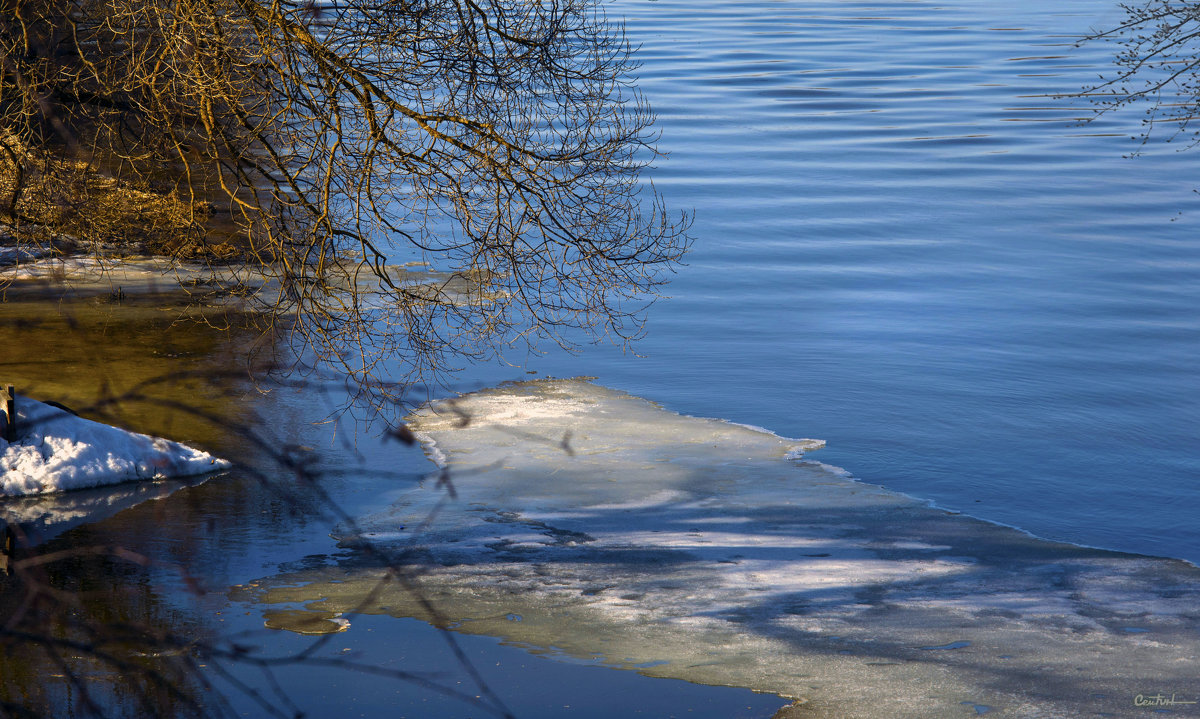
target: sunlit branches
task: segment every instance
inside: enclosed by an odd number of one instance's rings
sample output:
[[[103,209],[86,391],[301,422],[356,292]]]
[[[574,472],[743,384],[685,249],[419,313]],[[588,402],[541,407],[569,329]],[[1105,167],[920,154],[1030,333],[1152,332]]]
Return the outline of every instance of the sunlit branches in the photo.
[[[188,228],[206,228],[189,247],[211,241],[213,218],[225,218],[240,237],[236,260],[245,271],[266,277],[259,295],[271,317],[287,317],[295,341],[360,380],[369,380],[384,361],[419,373],[440,368],[451,356],[483,354],[518,337],[548,336],[561,343],[575,342],[574,330],[625,340],[639,333],[642,309],[686,248],[685,219],[671,217],[640,175],[656,155],[651,112],[633,85],[633,48],[591,0],[501,1],[450,0],[299,2],[248,0],[79,0],[71,4],[12,1],[11,20],[0,26],[7,63],[0,95],[7,131],[9,216],[34,205],[33,161],[53,147],[83,170],[182,199],[192,214]],[[396,271],[396,263],[422,261],[441,272],[435,282]]]
[[[1086,40],[1109,42],[1119,46],[1113,57],[1118,70],[1085,90],[1084,94],[1097,106],[1099,114],[1134,105],[1144,108],[1142,144],[1157,138],[1167,142],[1183,140],[1185,148],[1200,142],[1200,131],[1191,126],[1200,113],[1200,4],[1167,0],[1154,0],[1142,5],[1122,5],[1125,15],[1124,21],[1112,28],[1091,34]]]

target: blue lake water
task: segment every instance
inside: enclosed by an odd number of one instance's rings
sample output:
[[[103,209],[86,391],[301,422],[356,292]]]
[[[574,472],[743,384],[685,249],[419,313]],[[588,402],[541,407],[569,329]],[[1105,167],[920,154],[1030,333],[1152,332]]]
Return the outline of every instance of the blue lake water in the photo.
[[[1073,46],[1078,36],[1121,20],[1116,4],[1099,0],[993,3],[621,0],[609,12],[625,18],[641,59],[640,86],[658,113],[665,158],[650,175],[674,207],[696,209],[694,249],[651,315],[641,359],[596,347],[576,356],[510,357],[545,375],[585,375],[685,413],[759,425],[786,436],[811,436],[829,440],[819,457],[862,478],[957,510],[1069,542],[1200,561],[1200,530],[1192,510],[1200,499],[1200,314],[1200,243],[1196,235],[1200,155],[1158,146],[1131,160],[1141,116],[1133,112],[1079,125],[1091,113],[1085,102],[1054,97],[1077,91],[1111,66],[1111,45]],[[475,367],[461,377],[469,385],[509,376],[514,371]]]
[[[760,426],[784,436],[824,438],[830,445],[811,456],[869,482],[1055,540],[1200,561],[1200,531],[1192,516],[1200,498],[1200,240],[1196,240],[1200,155],[1158,146],[1131,160],[1139,114],[1113,115],[1083,126],[1087,104],[1055,97],[1078,90],[1111,65],[1111,46],[1074,47],[1078,36],[1121,20],[1117,4],[1098,0],[993,3],[618,0],[607,7],[640,46],[640,87],[658,113],[664,157],[649,175],[672,207],[695,210],[694,248],[657,305],[635,356],[601,344],[572,355],[556,350],[468,367],[453,380],[459,390],[531,376],[587,377],[682,413]],[[113,542],[190,564],[215,588],[245,583],[304,567],[355,563],[355,556],[329,537],[331,524],[234,475],[125,512],[64,541]],[[520,716],[669,714],[770,716],[780,700],[731,689],[711,690],[540,657],[488,637],[466,637],[465,651],[503,686]],[[331,449],[325,487],[355,517],[385,508],[430,466],[418,450],[361,439],[356,448],[314,425],[313,394],[278,392],[257,401],[269,435]],[[462,704],[352,675],[340,685],[301,666],[280,680],[319,714],[348,705],[367,715],[448,716]],[[425,650],[445,639],[409,618],[355,617],[353,628],[327,647],[330,656],[359,652],[411,669],[409,661],[459,682],[457,662]],[[211,594],[196,612],[205,631],[255,632],[273,650],[290,651],[309,639],[263,629],[257,606]],[[174,604],[192,606],[192,597],[169,585],[150,623],[174,621]],[[171,353],[148,371],[165,374],[184,363]],[[957,635],[920,645],[954,651]],[[233,438],[205,440],[215,450],[237,449]],[[95,382],[90,367],[64,384]]]

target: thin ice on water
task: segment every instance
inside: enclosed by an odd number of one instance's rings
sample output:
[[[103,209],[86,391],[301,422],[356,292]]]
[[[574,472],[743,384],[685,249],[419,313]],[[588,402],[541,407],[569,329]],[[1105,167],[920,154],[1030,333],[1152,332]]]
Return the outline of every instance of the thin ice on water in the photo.
[[[657,675],[770,692],[805,701],[803,717],[957,717],[984,709],[1002,716],[1130,715],[1136,695],[1175,694],[1181,701],[1199,698],[1195,675],[1200,647],[1200,570],[1184,562],[1117,553],[1040,540],[1019,531],[961,516],[850,478],[844,472],[804,457],[821,442],[782,438],[762,429],[671,413],[647,401],[576,379],[512,384],[425,408],[411,418],[431,457],[447,468],[458,499],[448,502],[435,477],[360,523],[364,536],[341,535],[347,548],[366,538],[403,546],[420,570],[420,592],[462,631],[491,635]],[[428,618],[414,596],[393,583],[371,596],[385,572],[355,559],[338,566],[277,576],[235,591],[237,597],[270,604],[299,602],[316,613],[367,612]],[[1195,715],[1200,705],[1178,704],[1172,711]],[[441,507],[432,524],[421,524],[435,506]]]

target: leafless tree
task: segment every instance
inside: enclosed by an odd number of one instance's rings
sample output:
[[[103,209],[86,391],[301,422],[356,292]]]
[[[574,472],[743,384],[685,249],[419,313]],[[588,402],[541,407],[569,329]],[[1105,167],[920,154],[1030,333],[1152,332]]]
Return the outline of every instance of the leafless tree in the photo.
[[[1083,42],[1115,44],[1114,62],[1117,70],[1083,91],[1082,95],[1090,99],[1097,109],[1097,116],[1127,108],[1144,107],[1143,127],[1140,137],[1143,146],[1153,141],[1178,142],[1183,149],[1200,143],[1200,130],[1193,125],[1200,116],[1200,52],[1196,43],[1200,36],[1200,3],[1174,0],[1152,0],[1143,4],[1121,4],[1126,17],[1113,27],[1097,31],[1085,38]]]
[[[566,345],[583,337],[635,338],[646,306],[687,247],[686,217],[670,217],[642,173],[657,156],[649,108],[634,87],[632,47],[592,0],[332,0],[0,0],[0,224],[23,245],[38,243],[94,252],[140,248],[181,259],[204,259],[259,310],[272,337],[291,337],[295,357],[315,357],[357,380],[372,404],[386,407],[417,377],[456,356],[488,354],[498,343],[545,337]],[[35,650],[39,661],[0,682],[0,715],[55,714],[63,697],[38,695],[37,670],[48,667],[66,677],[78,714],[104,716],[115,702],[85,681],[93,665],[126,677],[130,713],[210,716],[221,712],[195,698],[208,690],[196,663],[265,669],[312,656],[265,658],[224,637],[180,636],[157,627],[153,608],[101,618],[80,612],[81,597],[98,606],[137,607],[136,589],[83,585],[82,563],[110,563],[97,576],[147,575],[160,560],[99,541],[46,552],[18,548],[4,592],[0,655],[16,667]],[[316,471],[287,448],[262,441],[267,464],[294,470],[296,485],[313,489],[325,520],[349,521],[321,492]],[[370,548],[398,581],[406,581],[405,559]],[[299,712],[284,701],[263,708],[277,716]],[[504,705],[487,697],[480,709],[503,717]],[[98,419],[129,396],[90,408]],[[406,271],[407,262],[424,263],[427,272]],[[423,681],[398,671],[394,679]]]
[[[286,319],[292,340],[355,379],[371,379],[383,365],[420,374],[456,355],[486,355],[501,343],[541,337],[564,344],[607,336],[621,342],[639,335],[645,306],[686,249],[686,216],[671,217],[641,172],[657,157],[650,110],[633,85],[632,47],[592,0],[303,0],[0,0],[0,214],[27,243],[57,226],[83,245],[134,240],[179,257],[218,258],[235,271],[270,320]],[[434,272],[405,272],[404,262],[426,263]]]

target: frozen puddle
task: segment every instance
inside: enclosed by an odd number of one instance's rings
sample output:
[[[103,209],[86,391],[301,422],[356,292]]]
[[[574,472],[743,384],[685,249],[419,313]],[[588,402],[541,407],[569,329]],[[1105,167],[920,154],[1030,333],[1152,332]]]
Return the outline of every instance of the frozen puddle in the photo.
[[[1140,714],[1156,695],[1177,703],[1152,707],[1195,716],[1200,698],[1200,570],[1182,562],[1108,552],[1037,540],[1017,531],[934,509],[907,497],[849,479],[843,472],[798,455],[821,442],[785,439],[756,428],[674,414],[641,399],[577,379],[507,385],[428,408],[411,418],[433,458],[446,466],[457,499],[448,502],[436,475],[392,506],[361,521],[363,535],[409,552],[420,591],[458,631],[493,635],[637,670],[648,675],[749,688],[803,700],[793,716],[835,717],[1090,716]],[[356,611],[433,619],[401,582],[379,583],[385,572],[359,557],[335,567],[291,573],[235,590],[235,597],[349,617]],[[351,548],[358,538],[342,533],[342,543]]]

